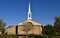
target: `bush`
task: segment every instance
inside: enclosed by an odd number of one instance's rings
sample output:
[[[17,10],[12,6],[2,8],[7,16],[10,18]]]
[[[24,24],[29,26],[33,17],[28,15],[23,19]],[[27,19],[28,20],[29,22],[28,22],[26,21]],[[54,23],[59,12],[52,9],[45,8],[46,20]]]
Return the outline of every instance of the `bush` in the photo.
[[[3,34],[5,35],[0,35],[0,38],[16,38],[20,36],[26,37],[27,36],[31,38],[43,38],[47,37],[47,35],[43,35],[33,34],[24,35],[20,34],[19,36],[19,34],[13,35],[7,35]]]

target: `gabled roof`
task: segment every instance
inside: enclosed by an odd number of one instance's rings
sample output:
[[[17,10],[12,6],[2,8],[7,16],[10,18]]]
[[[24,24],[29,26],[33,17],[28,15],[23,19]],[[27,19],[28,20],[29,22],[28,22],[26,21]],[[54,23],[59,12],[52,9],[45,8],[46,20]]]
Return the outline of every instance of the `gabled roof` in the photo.
[[[32,20],[28,20],[24,21],[20,23],[17,24],[19,25],[23,25],[23,23],[28,22],[30,22],[34,25],[41,25],[41,24],[36,22]]]

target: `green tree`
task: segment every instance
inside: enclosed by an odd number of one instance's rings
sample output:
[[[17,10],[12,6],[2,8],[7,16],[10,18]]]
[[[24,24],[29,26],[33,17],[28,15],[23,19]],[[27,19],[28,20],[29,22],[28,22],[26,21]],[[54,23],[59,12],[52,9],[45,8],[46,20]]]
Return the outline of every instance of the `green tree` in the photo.
[[[55,30],[54,26],[53,26],[49,24],[45,25],[47,26],[44,26],[43,30],[43,34],[45,34],[51,36],[55,35]]]
[[[2,21],[4,20],[0,19],[0,32],[2,32],[2,35],[4,33],[5,29],[6,23]]]
[[[24,24],[24,29],[22,30],[26,32],[26,35],[29,33],[27,32],[33,29],[33,24],[30,22],[24,22],[26,23],[22,23]],[[27,36],[26,38],[28,38]]]
[[[56,31],[56,35],[60,35],[60,17],[55,17],[55,21],[54,24]]]

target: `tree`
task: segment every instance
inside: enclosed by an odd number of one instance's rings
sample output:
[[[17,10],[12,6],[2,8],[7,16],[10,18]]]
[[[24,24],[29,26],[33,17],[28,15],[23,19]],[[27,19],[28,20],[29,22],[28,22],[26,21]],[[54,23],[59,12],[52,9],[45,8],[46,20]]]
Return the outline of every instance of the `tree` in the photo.
[[[56,35],[60,35],[60,17],[55,17],[55,21],[54,24],[56,31]]]
[[[51,36],[55,35],[55,30],[54,26],[53,26],[49,24],[45,25],[47,26],[44,26],[43,30],[43,34],[45,34]]]
[[[0,19],[0,32],[2,32],[2,35],[4,33],[5,29],[6,23],[2,21],[4,20]]]
[[[30,22],[24,22],[26,23],[22,23],[24,24],[24,29],[22,30],[26,32],[26,35],[29,33],[27,32],[33,29],[33,24]],[[28,38],[27,36],[26,38]]]

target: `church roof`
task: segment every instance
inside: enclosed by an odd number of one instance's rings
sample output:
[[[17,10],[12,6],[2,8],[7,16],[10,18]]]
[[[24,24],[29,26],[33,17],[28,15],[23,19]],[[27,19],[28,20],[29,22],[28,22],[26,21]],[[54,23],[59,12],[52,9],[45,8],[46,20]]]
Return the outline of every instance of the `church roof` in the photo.
[[[30,22],[34,25],[41,25],[41,24],[32,20],[27,20],[25,21],[24,21],[20,23],[17,24],[19,25],[23,25],[23,23],[28,22]]]
[[[30,22],[34,25],[41,25],[41,24],[37,22],[32,20],[32,14],[30,6],[30,2],[29,1],[29,6],[28,11],[27,20],[24,21],[20,23],[17,24],[20,25],[24,25],[22,24],[26,22]]]

